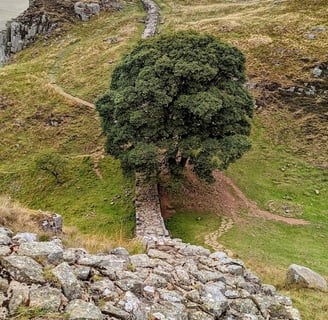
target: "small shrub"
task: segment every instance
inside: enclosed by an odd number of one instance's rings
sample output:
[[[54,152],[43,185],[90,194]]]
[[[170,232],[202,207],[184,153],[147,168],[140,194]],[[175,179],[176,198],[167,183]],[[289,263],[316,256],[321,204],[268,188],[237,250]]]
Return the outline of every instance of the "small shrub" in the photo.
[[[61,184],[64,182],[63,178],[67,163],[67,160],[62,156],[56,152],[52,150],[46,150],[39,155],[35,161],[35,165],[37,170],[43,171],[52,176],[55,178],[56,183]]]

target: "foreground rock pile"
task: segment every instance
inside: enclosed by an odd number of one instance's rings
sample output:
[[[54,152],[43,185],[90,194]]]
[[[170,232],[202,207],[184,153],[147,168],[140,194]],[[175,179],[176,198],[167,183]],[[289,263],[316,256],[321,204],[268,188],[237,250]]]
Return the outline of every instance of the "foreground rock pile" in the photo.
[[[16,316],[19,307],[43,309],[52,312],[62,313],[63,318],[76,319],[187,319],[191,320],[222,319],[230,320],[237,319],[261,320],[268,319],[300,319],[297,310],[293,309],[290,299],[276,294],[273,286],[261,285],[260,280],[246,269],[241,261],[228,258],[223,252],[211,253],[202,247],[182,243],[179,239],[174,240],[168,239],[154,241],[149,245],[145,254],[130,255],[124,248],[117,248],[106,254],[89,254],[83,249],[64,248],[59,239],[46,242],[28,241],[34,237],[28,237],[26,233],[13,235],[11,231],[5,228],[0,228],[0,259],[1,263],[0,282],[0,318],[5,319]]]

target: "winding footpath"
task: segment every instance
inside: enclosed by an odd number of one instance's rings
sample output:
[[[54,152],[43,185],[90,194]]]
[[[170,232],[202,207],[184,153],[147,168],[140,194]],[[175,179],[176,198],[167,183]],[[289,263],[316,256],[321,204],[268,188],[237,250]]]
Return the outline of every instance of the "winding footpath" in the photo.
[[[204,239],[205,244],[210,247],[215,251],[222,251],[226,252],[229,257],[233,257],[233,253],[231,250],[227,249],[221,244],[217,240],[232,228],[234,224],[234,222],[231,218],[225,217],[223,217],[222,220],[221,225],[219,229],[211,233],[206,235]]]
[[[159,22],[159,9],[157,5],[153,1],[149,0],[141,0],[145,10],[147,12],[147,16],[143,33],[141,37],[143,39],[147,38],[152,37],[156,34],[156,29]],[[80,98],[72,95],[66,92],[62,87],[57,84],[55,74],[50,72],[49,76],[50,82],[49,84],[50,88],[69,101],[86,107],[92,109],[96,109],[95,104]],[[103,179],[102,174],[98,165],[100,159],[103,155],[103,151],[102,153],[96,152],[94,158],[94,170],[99,179]],[[160,230],[160,234],[168,234],[167,229]],[[144,221],[143,216],[141,213],[140,217],[140,221]],[[164,226],[164,222],[159,223]],[[145,235],[149,233],[145,231]],[[141,234],[141,230],[139,233]]]
[[[95,105],[92,103],[77,97],[70,94],[64,91],[64,89],[55,83],[51,81],[50,85],[52,89],[62,96],[70,101],[87,107],[91,109],[95,109]]]

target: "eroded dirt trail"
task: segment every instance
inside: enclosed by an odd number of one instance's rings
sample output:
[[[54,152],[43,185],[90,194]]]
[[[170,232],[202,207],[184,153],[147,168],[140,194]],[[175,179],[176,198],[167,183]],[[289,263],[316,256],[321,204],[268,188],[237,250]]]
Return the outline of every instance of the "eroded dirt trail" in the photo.
[[[231,179],[227,177],[222,173],[217,172],[217,176],[224,181],[224,183],[228,185],[235,194],[238,201],[243,204],[248,211],[248,215],[254,217],[263,218],[268,220],[272,220],[282,222],[291,225],[306,225],[310,223],[303,219],[301,219],[286,217],[271,213],[271,212],[259,209],[256,203],[248,199],[245,195],[234,183]]]
[[[163,215],[166,218],[172,215],[178,207],[193,211],[204,212],[212,212],[223,219],[219,229],[205,236],[205,243],[216,251],[225,251],[228,255],[232,255],[232,252],[224,247],[220,242],[220,237],[230,230],[236,224],[242,224],[250,217],[263,218],[261,219],[272,220],[291,225],[306,225],[310,223],[306,220],[286,217],[274,214],[268,211],[259,209],[256,203],[248,199],[245,195],[235,184],[232,180],[221,172],[217,171],[214,173],[215,181],[213,184],[205,184],[199,181],[193,172],[188,171],[186,175],[186,180],[180,190],[179,195],[173,194],[168,195],[166,192],[161,192]],[[179,196],[183,193],[183,197]]]
[[[194,173],[189,170],[186,175],[186,180],[181,188],[179,194],[183,194],[184,198],[175,198],[176,195],[171,195],[170,203],[174,203],[183,208],[201,212],[212,212],[221,217],[226,217],[231,219],[236,223],[243,222],[247,216],[260,218],[282,222],[291,225],[305,225],[310,223],[306,220],[286,217],[274,214],[268,211],[259,209],[254,201],[249,200],[245,195],[235,184],[232,180],[219,171],[214,172],[215,183],[211,184],[205,184],[198,180]]]

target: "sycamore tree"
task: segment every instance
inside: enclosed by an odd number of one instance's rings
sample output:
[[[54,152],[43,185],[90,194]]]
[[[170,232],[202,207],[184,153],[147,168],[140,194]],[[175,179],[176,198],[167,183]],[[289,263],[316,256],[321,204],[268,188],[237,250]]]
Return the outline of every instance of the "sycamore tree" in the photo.
[[[211,181],[213,169],[224,169],[250,149],[250,143],[247,138],[251,129],[250,121],[253,111],[253,101],[245,86],[245,58],[239,50],[224,43],[211,35],[188,32],[179,32],[141,41],[134,50],[122,60],[113,73],[109,91],[97,100],[96,106],[101,118],[103,131],[107,136],[106,149],[109,154],[121,160],[123,169],[127,172],[135,171],[142,172],[149,176],[158,174],[161,166],[165,165],[172,174],[177,175],[188,164],[199,177]]]

